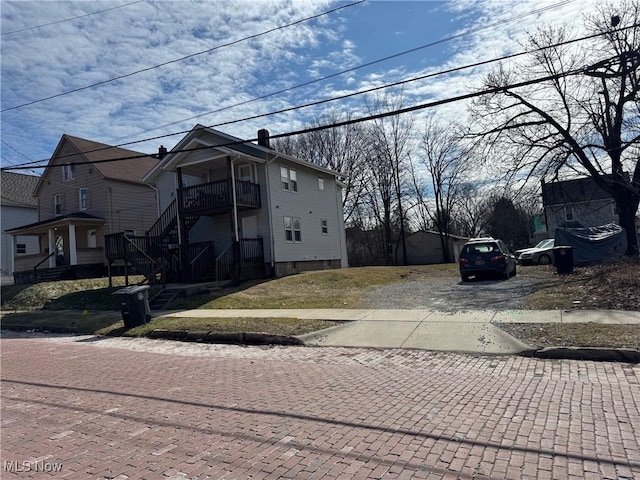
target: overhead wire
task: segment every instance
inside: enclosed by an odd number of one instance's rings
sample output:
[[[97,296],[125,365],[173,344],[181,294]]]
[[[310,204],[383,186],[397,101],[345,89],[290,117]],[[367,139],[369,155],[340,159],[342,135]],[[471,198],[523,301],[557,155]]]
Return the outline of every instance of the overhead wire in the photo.
[[[139,3],[145,2],[147,0],[138,0],[133,2],[116,6],[101,10],[73,17],[51,22],[47,23],[24,28],[7,32],[0,33],[0,36],[4,36],[13,34],[32,30],[63,23],[98,14],[104,13],[113,10],[133,5]]]
[[[266,113],[215,124],[203,127],[204,128],[213,128],[221,126],[260,118],[317,105],[365,94],[382,89],[394,87],[412,82],[447,74],[496,62],[507,60],[541,51],[592,39],[603,35],[603,33],[596,33],[546,46],[537,48],[533,50],[519,52],[488,60],[486,60],[420,76],[362,90],[339,96],[321,100]],[[162,135],[117,145],[111,145],[87,151],[83,153],[89,153],[116,148],[137,143],[160,139],[176,135],[190,133],[193,129],[189,130]],[[48,161],[48,159],[44,159],[21,165],[27,166]],[[623,31],[628,29],[637,27],[638,25],[619,28],[615,31]]]
[[[403,114],[472,98],[484,95],[502,92],[512,89],[552,80],[556,80],[565,77],[584,73],[584,67],[565,72],[549,75],[507,85],[490,88],[448,98],[424,103],[400,109],[375,114],[355,119],[351,119],[339,122],[306,128],[291,132],[273,135],[269,138],[273,139],[282,138],[335,128]],[[207,145],[170,151],[171,154],[192,152],[216,148],[229,147],[257,142],[258,138],[234,141],[213,145]],[[140,154],[111,159],[81,162],[74,162],[75,165],[96,164],[137,159],[151,156],[146,154]],[[32,168],[61,167],[65,165],[45,165]],[[9,167],[1,170],[16,170],[20,167]]]
[[[476,33],[518,20],[530,15],[538,14],[551,9],[557,8],[576,0],[564,0],[560,2],[527,12],[490,24],[474,29],[469,29],[455,35],[451,35],[441,39],[381,58],[330,74],[322,77],[256,97],[230,105],[196,115],[178,120],[136,133],[136,135],[178,124],[186,121],[217,113],[264,99],[310,85],[383,62],[406,55],[434,46],[457,39],[461,38],[470,34]],[[142,140],[135,142],[121,144],[126,145],[134,143],[139,143],[148,140]],[[133,135],[129,135],[118,139],[126,139]],[[177,133],[183,135],[186,131]]]
[[[185,121],[197,118],[201,116],[208,115],[229,109],[286,92],[341,75],[362,68],[369,66],[408,54],[432,46],[459,38],[520,19],[533,14],[537,14],[576,1],[574,0],[564,0],[557,3],[527,12],[475,29],[470,29],[455,35],[446,37],[442,39],[388,56],[338,72],[294,86],[241,102],[215,110],[150,129],[144,131],[144,133]],[[121,143],[115,146],[125,146],[178,135],[184,135],[191,130],[186,130],[129,142]],[[339,8],[344,8],[356,5],[366,0],[359,1]],[[316,16],[317,17],[335,11],[335,9]],[[209,126],[209,128],[224,125],[224,123]],[[242,119],[231,123],[237,123],[247,119]],[[304,19],[291,24],[301,23]],[[42,160],[33,163],[39,163],[46,160]],[[222,45],[214,48],[220,48],[225,45]],[[120,137],[121,140],[128,137]],[[270,114],[262,114],[265,116]],[[101,149],[91,150],[96,151]]]
[[[223,48],[266,35],[270,33],[330,14],[340,10],[360,4],[367,0],[358,0],[350,4],[342,5],[315,15],[311,16],[255,34],[251,35],[232,41],[198,52],[132,72],[70,90],[17,105],[0,110],[0,112],[5,112],[25,107],[88,89],[133,76],[141,73],[146,72],[168,65],[179,62]]]

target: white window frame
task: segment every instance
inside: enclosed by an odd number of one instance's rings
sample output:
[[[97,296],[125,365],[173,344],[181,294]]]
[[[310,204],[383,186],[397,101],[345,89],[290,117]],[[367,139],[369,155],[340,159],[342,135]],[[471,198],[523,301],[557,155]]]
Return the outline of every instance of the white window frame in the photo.
[[[75,164],[71,163],[66,163],[68,164],[63,165],[62,173],[63,179],[63,181],[66,181],[75,180],[76,177]]]
[[[88,208],[88,188],[84,187],[79,189],[79,209],[82,210],[87,210]],[[84,192],[84,197],[83,195]]]
[[[297,193],[298,191],[298,187],[297,174],[296,170],[283,165],[280,166],[281,176],[281,184],[282,190]]]
[[[564,216],[566,221],[573,221],[575,218],[573,207],[569,206],[565,206],[564,209]]]
[[[324,177],[319,176],[318,179],[318,187],[320,191],[324,191],[325,189],[325,181]]]
[[[283,222],[285,233],[285,243],[302,243],[301,226],[301,221],[300,217],[295,217],[283,216]]]
[[[329,234],[328,231],[328,220],[326,219],[321,219],[321,231],[322,235],[326,236]]]
[[[62,215],[63,209],[63,202],[62,195],[60,194],[55,194],[54,197],[54,214],[57,215]]]

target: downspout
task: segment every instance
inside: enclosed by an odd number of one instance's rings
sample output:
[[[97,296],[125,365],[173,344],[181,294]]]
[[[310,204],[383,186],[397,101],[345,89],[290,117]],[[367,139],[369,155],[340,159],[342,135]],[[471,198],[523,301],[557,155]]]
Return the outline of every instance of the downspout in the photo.
[[[269,223],[270,237],[270,251],[272,274],[275,274],[275,240],[274,233],[273,216],[272,209],[271,194],[269,174],[269,164],[280,158],[280,154],[277,151],[275,155],[271,160],[267,160],[265,166],[265,170],[267,185],[266,184],[267,190],[268,216]],[[267,152],[267,159],[269,154]]]
[[[234,163],[239,157],[237,154],[236,157],[230,160],[231,173],[232,185],[233,209],[233,214],[235,237],[235,241],[239,243],[239,232],[238,217],[237,202],[236,193],[235,174]]]

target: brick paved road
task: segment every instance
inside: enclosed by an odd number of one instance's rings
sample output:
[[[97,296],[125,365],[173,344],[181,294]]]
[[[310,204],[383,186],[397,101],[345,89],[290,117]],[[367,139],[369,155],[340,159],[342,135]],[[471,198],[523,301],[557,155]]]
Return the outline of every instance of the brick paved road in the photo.
[[[625,364],[535,360],[516,357],[485,357],[412,351],[289,347],[267,348],[188,344],[158,341],[113,339],[94,341],[65,337],[3,338],[1,342],[2,376],[2,478],[109,478],[114,479],[295,478],[324,479],[340,478],[581,479],[640,479],[640,366]],[[55,468],[60,461],[62,470],[57,473],[35,473],[34,468]]]

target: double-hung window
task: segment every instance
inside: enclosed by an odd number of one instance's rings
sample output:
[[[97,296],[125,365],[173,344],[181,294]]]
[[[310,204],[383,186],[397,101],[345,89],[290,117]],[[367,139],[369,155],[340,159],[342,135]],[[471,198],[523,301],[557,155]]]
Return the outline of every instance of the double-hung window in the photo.
[[[574,216],[573,207],[569,206],[568,206],[566,207],[565,208],[565,219],[566,221],[570,221],[574,220]]]
[[[63,210],[63,199],[61,194],[55,194],[54,197],[54,211],[55,215],[61,215]]]
[[[86,188],[80,188],[79,191],[79,202],[80,210],[86,210],[88,207],[88,189]]]
[[[280,166],[281,174],[281,181],[282,189],[293,192],[297,192],[298,188],[297,175],[295,170],[284,166]]]
[[[321,229],[322,235],[328,235],[328,221],[325,219],[321,219]]]
[[[76,176],[75,165],[76,164],[65,164],[62,169],[63,179],[65,181],[74,180]]]
[[[284,216],[285,241],[289,243],[302,243],[301,230],[301,221],[299,217],[290,217]]]

